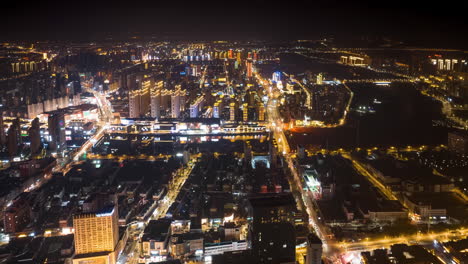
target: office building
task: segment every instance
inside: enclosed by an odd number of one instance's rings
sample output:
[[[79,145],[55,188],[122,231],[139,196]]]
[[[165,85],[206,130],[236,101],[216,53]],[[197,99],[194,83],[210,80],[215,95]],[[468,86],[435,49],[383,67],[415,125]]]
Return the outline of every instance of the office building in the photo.
[[[294,226],[294,218],[296,210],[294,197],[290,194],[263,195],[249,199],[250,206],[249,211],[249,216],[252,217],[252,223],[249,230],[251,237],[252,252],[258,263],[295,263],[295,250],[296,238]]]
[[[73,260],[73,264],[95,263],[112,264],[116,262],[116,252],[115,252],[119,237],[118,226],[118,217],[117,206],[110,204],[94,212],[86,212],[73,216],[73,226],[75,230],[75,256]]]

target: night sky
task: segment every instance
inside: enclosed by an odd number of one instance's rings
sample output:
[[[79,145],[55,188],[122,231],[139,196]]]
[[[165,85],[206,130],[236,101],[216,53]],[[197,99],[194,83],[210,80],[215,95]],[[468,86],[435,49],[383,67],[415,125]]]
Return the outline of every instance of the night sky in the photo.
[[[0,39],[5,40],[23,39],[28,40],[101,40],[111,36],[115,39],[136,35],[145,36],[153,35],[158,38],[195,40],[230,39],[260,39],[270,40],[313,39],[332,36],[346,45],[359,45],[359,40],[388,38],[404,41],[406,45],[427,47],[468,48],[468,36],[466,12],[467,4],[457,4],[453,1],[438,1],[437,5],[433,5],[428,1],[366,1],[362,2],[340,1],[296,1],[284,0],[279,3],[268,1],[189,1],[176,0],[168,1],[94,1],[84,0],[82,1],[37,1],[30,3],[23,1],[10,1],[2,4]]]

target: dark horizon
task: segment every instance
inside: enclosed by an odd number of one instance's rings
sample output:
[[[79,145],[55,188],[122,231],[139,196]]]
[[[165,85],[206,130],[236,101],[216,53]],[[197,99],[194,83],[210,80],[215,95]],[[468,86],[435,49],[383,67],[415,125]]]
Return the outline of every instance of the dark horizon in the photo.
[[[120,3],[111,1],[67,3],[52,1],[42,3],[8,5],[3,9],[1,35],[0,40],[25,40],[29,41],[46,40],[99,41],[110,37],[121,39],[131,38],[137,32],[144,36],[148,35],[170,40],[285,40],[304,39],[316,39],[332,36],[346,45],[361,44],[357,41],[363,38],[381,39],[386,38],[396,42],[402,41],[405,45],[412,46],[465,49],[468,45],[466,28],[467,24],[463,14],[464,10],[455,6],[436,7],[417,5],[413,7],[397,2],[382,8],[371,2],[353,3],[343,3],[337,2],[329,4],[298,2],[273,3],[268,1],[230,2],[224,7],[218,3],[199,5],[193,2],[188,4],[181,1],[168,4],[150,4],[139,1]]]

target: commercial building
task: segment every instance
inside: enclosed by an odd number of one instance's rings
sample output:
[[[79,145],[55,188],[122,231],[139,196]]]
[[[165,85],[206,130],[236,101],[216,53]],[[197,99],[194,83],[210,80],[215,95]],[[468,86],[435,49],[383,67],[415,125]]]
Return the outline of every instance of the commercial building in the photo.
[[[73,217],[73,224],[75,231],[75,256],[73,260],[73,264],[96,263],[111,264],[116,262],[116,252],[115,252],[119,237],[118,224],[118,214],[116,206],[114,204],[105,206],[101,209],[95,212],[78,214]]]
[[[158,256],[164,256],[168,253],[167,249],[168,249],[169,238],[171,234],[171,220],[165,219],[158,220],[151,220],[146,227],[140,240],[140,256],[147,258]]]

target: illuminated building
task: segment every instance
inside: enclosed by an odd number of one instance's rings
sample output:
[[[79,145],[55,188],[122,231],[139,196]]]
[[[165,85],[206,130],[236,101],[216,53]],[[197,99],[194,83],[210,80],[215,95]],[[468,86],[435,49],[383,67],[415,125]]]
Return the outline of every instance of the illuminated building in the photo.
[[[217,100],[219,101],[215,102],[213,109],[213,117],[216,118],[220,118],[220,114],[222,110],[223,106],[222,104],[223,104],[222,100]]]
[[[265,108],[263,104],[262,103],[258,103],[258,121],[265,121]]]
[[[129,117],[134,118],[144,116],[149,111],[150,103],[150,92],[152,85],[152,79],[148,76],[139,76],[134,78],[130,86],[129,93]]]
[[[38,153],[40,149],[41,145],[40,136],[40,131],[39,120],[40,119],[36,118],[32,121],[31,126],[28,131],[28,133],[30,140],[31,144],[30,145],[31,154],[33,155]]]
[[[277,71],[273,73],[272,78],[273,82],[280,82],[281,80],[281,72],[279,71]]]
[[[435,58],[431,59],[432,64],[436,66],[438,70],[454,71],[461,71],[462,65],[466,65],[466,61],[461,59],[449,59],[447,58],[443,59],[440,55],[436,55],[437,58]]]
[[[364,56],[349,55],[347,56],[344,55],[340,57],[340,59],[341,63],[356,66],[365,66],[369,60],[369,58]]]
[[[66,145],[65,124],[65,120],[64,113],[60,112],[56,113],[54,113],[49,115],[48,119],[49,141],[49,145],[50,149],[58,151],[61,151],[65,149]]]
[[[229,59],[233,59],[233,50],[231,49],[229,49],[228,53],[228,57]]]
[[[248,59],[246,63],[246,74],[248,78],[251,78],[253,73],[253,69],[252,60],[250,59]]]
[[[258,263],[295,263],[295,256],[296,236],[294,226],[294,217],[296,209],[294,199],[291,194],[278,194],[274,195],[266,195],[250,198],[249,216],[252,217],[252,223],[249,227],[251,236],[252,252]]]
[[[8,152],[10,157],[17,155],[18,151],[18,147],[22,142],[21,133],[20,122],[19,117],[12,122],[12,124],[8,130],[7,142]]]
[[[309,234],[307,238],[307,252],[305,264],[321,264],[322,262],[322,241],[314,234]]]
[[[94,212],[82,213],[73,217],[73,224],[75,231],[74,237],[75,241],[75,256],[73,260],[73,264],[98,263],[107,264],[115,263],[115,252],[119,237],[118,226],[118,215],[116,205],[108,205]]]
[[[190,117],[193,118],[197,118],[199,115],[199,111],[203,108],[204,96],[199,96],[190,106]]]
[[[17,197],[13,200],[11,205],[5,210],[4,215],[4,227],[6,233],[13,233],[22,231],[26,227],[30,221],[31,213],[31,208],[29,204],[26,199],[27,193],[23,193]]]
[[[157,258],[162,256],[166,256],[168,252],[168,248],[169,238],[171,234],[171,220],[167,219],[161,219],[159,220],[151,220],[147,225],[144,230],[143,234],[140,240],[140,247],[141,249],[140,254],[146,258]]]
[[[248,121],[248,105],[249,104],[245,103],[243,105],[243,121],[246,122]]]
[[[185,92],[180,90],[180,85],[179,85],[175,87],[177,88],[176,89],[171,96],[171,117],[174,118],[179,118],[180,116],[180,111],[184,109],[181,108],[181,94],[183,94],[185,99]]]
[[[323,77],[322,73],[319,73],[317,76],[316,84],[321,85],[323,84]]]
[[[235,102],[231,102],[230,105],[230,119],[228,120],[232,121],[235,121],[236,119],[236,104]]]
[[[172,91],[167,89],[163,89],[161,93],[161,109],[164,114],[165,116],[169,110],[170,112],[171,105],[171,101]]]
[[[161,104],[161,94],[164,84],[165,83],[162,80],[156,81],[151,90],[151,117],[156,118],[160,118]]]

